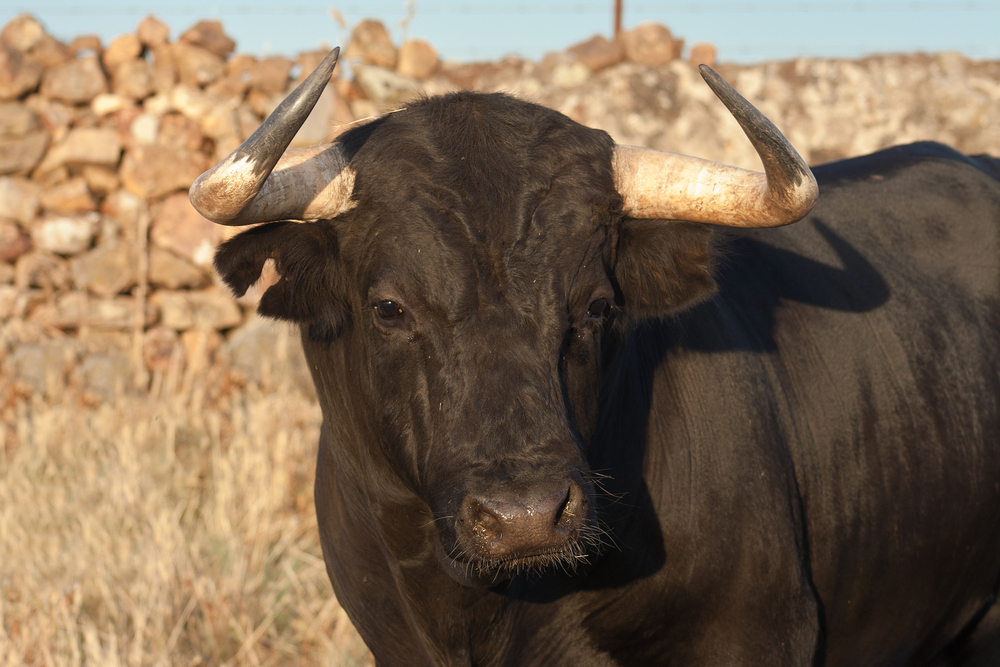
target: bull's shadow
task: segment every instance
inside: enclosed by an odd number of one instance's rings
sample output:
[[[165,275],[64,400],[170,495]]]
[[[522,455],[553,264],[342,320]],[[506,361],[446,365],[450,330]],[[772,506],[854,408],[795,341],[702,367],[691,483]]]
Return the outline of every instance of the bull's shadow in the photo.
[[[672,345],[707,353],[738,350],[758,352],[777,350],[774,332],[777,311],[784,305],[792,307],[799,304],[848,313],[862,313],[876,309],[888,301],[890,292],[887,282],[861,251],[817,217],[812,216],[800,224],[788,229],[758,231],[730,236],[727,242],[717,276],[719,292],[713,299],[677,316],[674,320],[656,325],[663,338],[663,353]],[[809,224],[817,233],[825,248],[814,246],[807,251],[825,255],[834,254],[840,266],[833,265],[779,245],[783,240],[796,238],[794,233]]]
[[[813,217],[796,227],[811,225],[818,234],[817,242],[800,253],[782,246],[784,240],[795,237],[785,230],[734,235],[725,242],[724,258],[717,273],[718,293],[710,300],[674,317],[644,324],[623,337],[609,369],[602,397],[601,417],[588,462],[598,476],[600,517],[610,533],[605,551],[613,566],[597,567],[581,586],[595,589],[616,588],[656,573],[666,561],[660,524],[643,477],[653,385],[656,373],[670,352],[688,350],[704,354],[740,351],[767,353],[776,350],[775,328],[779,308],[795,308],[797,304],[849,313],[861,313],[877,309],[889,299],[890,289],[885,279],[861,251],[817,217]],[[560,576],[517,587],[520,595],[538,602],[560,597],[577,585]],[[837,258],[839,267],[806,255]]]

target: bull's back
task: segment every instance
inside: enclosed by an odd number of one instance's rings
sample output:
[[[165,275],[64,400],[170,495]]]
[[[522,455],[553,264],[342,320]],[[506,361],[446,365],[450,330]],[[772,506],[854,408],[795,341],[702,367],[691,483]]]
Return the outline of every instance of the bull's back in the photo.
[[[669,343],[657,374],[651,430],[677,460],[681,448],[711,447],[756,451],[785,449],[794,480],[788,490],[802,514],[801,550],[825,617],[827,665],[891,664],[937,651],[992,598],[1000,571],[1000,295],[1000,185],[993,173],[997,162],[969,160],[937,145],[917,145],[816,169],[821,191],[820,203],[806,220],[785,229],[752,232],[734,241],[719,277],[720,295],[668,328]],[[687,398],[677,387],[679,377],[694,378],[710,391]],[[696,424],[691,417],[706,400],[712,405],[714,424]],[[780,466],[781,452],[768,455]]]

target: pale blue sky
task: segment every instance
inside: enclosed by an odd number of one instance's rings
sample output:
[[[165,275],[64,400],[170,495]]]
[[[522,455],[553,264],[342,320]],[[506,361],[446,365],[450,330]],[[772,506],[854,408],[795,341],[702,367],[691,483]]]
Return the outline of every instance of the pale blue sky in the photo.
[[[219,19],[241,52],[259,55],[290,55],[324,45],[344,44],[349,34],[331,16],[330,8],[337,8],[349,26],[366,17],[381,18],[397,40],[405,36],[427,38],[445,58],[462,61],[495,59],[510,53],[537,60],[547,51],[561,50],[596,33],[611,34],[613,0],[368,0],[349,0],[336,4],[320,0],[253,0],[249,2],[176,0],[143,1],[131,0],[5,0],[0,19],[4,24],[19,12],[30,11],[41,20],[52,34],[64,40],[82,34],[98,34],[105,43],[119,34],[133,31],[143,16],[152,13],[172,27],[172,39],[200,19]],[[954,50],[976,58],[1000,59],[1000,0],[712,0],[671,2],[662,0],[623,0],[625,28],[647,20],[664,23],[689,45],[703,40],[716,44],[721,61],[751,62],[807,56],[832,57],[858,57],[873,53]],[[404,26],[409,4],[413,6],[412,20]]]

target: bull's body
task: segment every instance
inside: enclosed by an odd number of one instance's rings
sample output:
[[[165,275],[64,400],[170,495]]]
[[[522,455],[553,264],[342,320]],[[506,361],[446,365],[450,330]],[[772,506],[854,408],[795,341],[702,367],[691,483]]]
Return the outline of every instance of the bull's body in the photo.
[[[326,562],[335,592],[381,665],[575,666],[648,665],[915,666],[980,649],[956,643],[995,602],[1000,568],[1000,167],[927,143],[817,168],[822,198],[810,216],[792,228],[741,232],[725,241],[718,261],[711,227],[628,215],[646,206],[620,174],[621,157],[608,137],[547,110],[500,96],[461,94],[427,100],[344,135],[336,148],[352,197],[325,221],[263,225],[229,241],[216,256],[218,269],[239,294],[256,279],[265,260],[274,257],[283,279],[261,298],[260,312],[299,323],[324,416],[316,480],[317,515]],[[764,159],[769,182],[803,183],[805,169],[786,153]],[[243,196],[219,218],[246,216]],[[760,188],[737,188],[736,203]],[[696,196],[691,220],[707,205]]]
[[[607,507],[615,544],[585,575],[536,577],[491,591],[461,587],[441,569],[432,543],[433,518],[417,499],[404,495],[374,509],[369,488],[359,486],[329,425],[321,441],[316,493],[324,548],[339,599],[382,664],[529,665],[919,665],[941,650],[994,599],[1000,561],[1000,183],[957,154],[934,145],[918,145],[819,168],[821,202],[807,219],[792,227],[748,232],[731,243],[715,298],[666,322],[647,324],[623,340],[607,377],[601,425],[587,457],[608,495],[622,498]],[[305,338],[307,355],[316,372],[328,418],[340,419],[330,401],[342,372],[328,347]]]

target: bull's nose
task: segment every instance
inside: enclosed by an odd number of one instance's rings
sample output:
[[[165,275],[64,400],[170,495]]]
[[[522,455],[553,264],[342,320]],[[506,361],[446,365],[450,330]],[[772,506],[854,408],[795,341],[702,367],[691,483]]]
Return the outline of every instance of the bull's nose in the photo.
[[[517,498],[479,498],[469,495],[463,503],[460,517],[466,537],[481,554],[493,557],[504,556],[523,557],[555,551],[572,539],[586,519],[588,504],[584,491],[577,483],[571,481],[557,491],[529,499]]]

